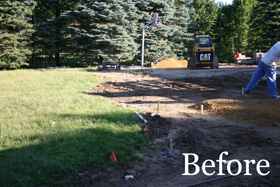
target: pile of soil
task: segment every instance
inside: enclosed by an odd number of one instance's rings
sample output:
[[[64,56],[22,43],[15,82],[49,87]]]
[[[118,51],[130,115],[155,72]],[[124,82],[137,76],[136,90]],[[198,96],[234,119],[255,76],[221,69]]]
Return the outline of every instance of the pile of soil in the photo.
[[[280,110],[280,99],[259,99],[256,103],[256,100],[247,98],[238,98],[234,99],[224,99],[206,100],[189,107],[192,109],[201,110],[201,106],[203,104],[204,112],[211,115],[219,115],[239,121],[255,124],[273,126],[280,126],[280,118],[279,114]]]
[[[143,127],[142,132],[147,133],[150,140],[152,140],[156,138],[160,138],[167,137],[170,129],[174,128],[174,127],[169,119],[163,118],[159,115],[156,115],[152,116],[151,113],[148,113],[143,117],[148,121],[145,127]]]
[[[188,66],[188,60],[177,60],[173,58],[169,58],[171,59],[167,59],[159,62],[151,68],[187,68]]]

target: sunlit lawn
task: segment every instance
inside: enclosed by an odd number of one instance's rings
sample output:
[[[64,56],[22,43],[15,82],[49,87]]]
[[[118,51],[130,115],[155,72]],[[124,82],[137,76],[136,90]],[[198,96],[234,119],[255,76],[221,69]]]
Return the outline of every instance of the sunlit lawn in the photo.
[[[60,185],[68,182],[68,176],[76,174],[90,168],[102,169],[112,165],[124,165],[136,159],[133,153],[143,147],[146,142],[146,136],[140,133],[140,125],[134,111],[111,104],[109,101],[99,97],[87,94],[91,89],[97,85],[100,81],[98,77],[87,69],[54,69],[52,70],[28,70],[6,71],[0,72],[0,174],[0,186],[27,186],[50,185]],[[117,159],[116,163],[111,162],[109,158],[112,151],[116,153]]]

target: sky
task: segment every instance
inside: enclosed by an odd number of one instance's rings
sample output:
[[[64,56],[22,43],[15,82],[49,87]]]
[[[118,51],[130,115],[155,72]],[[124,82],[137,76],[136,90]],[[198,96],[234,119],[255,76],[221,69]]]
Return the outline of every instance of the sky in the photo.
[[[218,2],[223,2],[225,4],[232,4],[232,1],[234,0],[215,0],[216,4]]]

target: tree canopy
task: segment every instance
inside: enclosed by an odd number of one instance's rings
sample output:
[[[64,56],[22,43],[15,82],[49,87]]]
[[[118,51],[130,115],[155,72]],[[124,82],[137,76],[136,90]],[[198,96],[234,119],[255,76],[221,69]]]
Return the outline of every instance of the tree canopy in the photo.
[[[155,26],[145,32],[145,59],[147,64],[155,60],[170,58],[187,59],[191,54],[194,39],[196,35],[207,34],[212,36],[216,45],[216,53],[221,62],[231,62],[234,54],[240,52],[250,55],[260,49],[264,51],[268,50],[279,39],[279,14],[280,2],[269,0],[234,0],[232,5],[217,4],[212,0],[108,0],[75,0],[71,1],[63,0],[34,0],[24,1],[2,0],[0,4],[0,69],[15,69],[28,64],[32,67],[61,66],[86,66],[96,64],[108,55],[116,56],[123,62],[130,62],[134,64],[140,64],[141,60],[142,26],[150,22],[155,13],[159,13],[158,22],[165,26]]]
[[[22,1],[17,1],[15,2],[7,0],[2,0],[0,3],[0,69],[15,69],[20,67],[23,65],[27,65],[27,61],[28,57],[32,52],[30,48],[31,37],[30,37],[33,31],[32,29],[32,25],[29,20],[30,20],[30,15],[33,8],[33,1],[26,2]]]

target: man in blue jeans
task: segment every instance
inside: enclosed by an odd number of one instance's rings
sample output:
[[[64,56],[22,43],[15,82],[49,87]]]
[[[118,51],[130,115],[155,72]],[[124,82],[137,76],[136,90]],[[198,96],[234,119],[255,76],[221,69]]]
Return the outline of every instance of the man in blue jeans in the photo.
[[[271,98],[278,98],[277,93],[276,74],[276,69],[277,67],[275,61],[280,59],[280,42],[275,43],[270,49],[262,58],[254,74],[249,83],[245,89],[245,93],[248,94],[255,88],[260,81],[264,75],[266,75],[267,81],[268,91]]]

